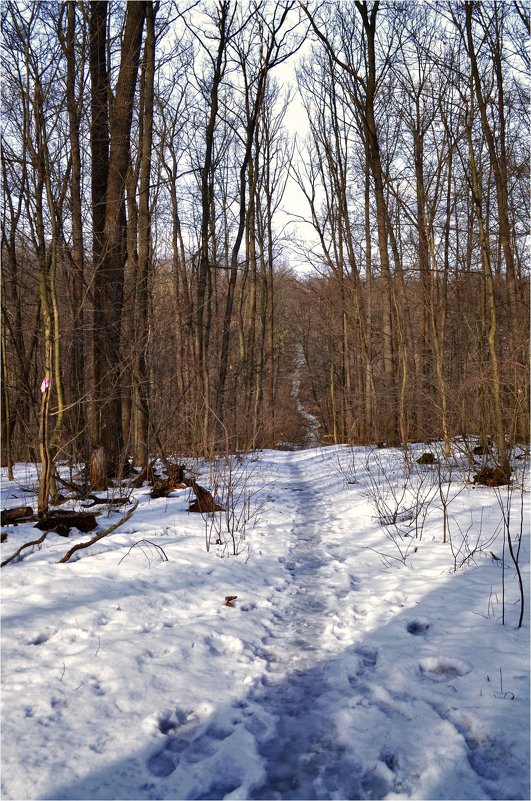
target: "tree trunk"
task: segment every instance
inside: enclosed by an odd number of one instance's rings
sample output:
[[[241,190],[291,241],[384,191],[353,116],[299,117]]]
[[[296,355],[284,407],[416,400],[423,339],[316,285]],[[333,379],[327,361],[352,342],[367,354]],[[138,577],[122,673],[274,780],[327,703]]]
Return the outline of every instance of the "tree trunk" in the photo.
[[[482,264],[487,296],[488,332],[487,336],[490,359],[494,419],[499,465],[508,480],[511,473],[505,438],[505,426],[503,417],[501,393],[501,384],[497,348],[497,312],[492,268],[490,260],[490,247],[486,235],[483,217],[483,204],[482,189],[477,169],[472,134],[474,113],[473,108],[472,98],[467,127],[467,136],[469,148],[471,181],[477,222]]]
[[[91,482],[95,488],[105,488],[110,475],[118,472],[123,448],[120,381],[121,369],[121,325],[124,273],[126,256],[125,213],[125,189],[129,159],[129,142],[146,2],[128,2],[119,71],[110,123],[110,149],[107,163],[106,133],[107,123],[106,106],[103,100],[103,91],[107,89],[107,75],[104,34],[107,4],[96,2],[90,7],[96,33],[91,45],[91,73],[93,77],[93,126],[96,118],[97,128],[93,133],[93,170],[98,178],[96,186],[93,178],[93,197],[95,245],[94,302],[94,377],[92,435],[93,449],[104,448],[106,460],[92,460],[91,467],[106,463],[107,475],[91,471]],[[99,211],[103,205],[104,210],[102,231]],[[105,171],[107,180],[103,191]],[[100,135],[104,141],[97,141]]]
[[[159,4],[149,1],[146,7],[146,32],[143,71],[143,134],[141,143],[140,176],[138,220],[138,271],[136,284],[135,325],[136,362],[133,377],[134,458],[136,464],[145,466],[149,458],[149,387],[146,357],[149,334],[148,308],[151,253],[150,183],[153,134],[154,88],[155,64],[155,17]]]
[[[66,101],[69,123],[69,139],[71,163],[71,180],[70,184],[72,241],[71,257],[73,269],[72,284],[72,301],[73,309],[71,353],[71,391],[72,395],[69,430],[77,439],[75,450],[84,459],[86,455],[85,430],[85,363],[84,346],[85,338],[83,321],[84,317],[85,284],[84,269],[84,251],[81,190],[80,106],[75,91],[76,73],[84,68],[83,63],[76,63],[75,51],[76,31],[76,4],[72,2],[66,5],[67,20],[66,35],[61,31],[60,36],[66,61]]]

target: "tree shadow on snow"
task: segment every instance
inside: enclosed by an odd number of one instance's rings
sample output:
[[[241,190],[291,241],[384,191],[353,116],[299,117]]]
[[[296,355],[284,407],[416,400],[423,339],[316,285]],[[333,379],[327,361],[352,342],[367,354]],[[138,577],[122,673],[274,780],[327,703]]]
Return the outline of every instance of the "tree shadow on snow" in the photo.
[[[520,734],[525,740],[529,732],[529,710],[524,686],[508,712],[505,701],[494,697],[494,686],[486,676],[497,674],[499,655],[493,654],[490,665],[460,642],[458,657],[455,653],[456,632],[437,624],[445,618],[440,585],[425,596],[416,609],[403,609],[384,625],[369,632],[343,651],[326,656],[308,639],[279,650],[261,681],[230,705],[221,705],[208,719],[190,722],[179,712],[159,718],[157,734],[144,751],[103,767],[42,798],[68,799],[372,799],[398,796],[432,799],[529,798],[529,767],[520,759],[529,749],[511,750],[511,730],[504,735],[504,721],[510,713],[521,719]],[[502,715],[496,736],[479,734],[470,714],[470,699],[486,694]],[[465,596],[470,572],[452,576],[452,590]],[[163,698],[166,709],[173,699]],[[475,571],[491,569],[486,564]]]

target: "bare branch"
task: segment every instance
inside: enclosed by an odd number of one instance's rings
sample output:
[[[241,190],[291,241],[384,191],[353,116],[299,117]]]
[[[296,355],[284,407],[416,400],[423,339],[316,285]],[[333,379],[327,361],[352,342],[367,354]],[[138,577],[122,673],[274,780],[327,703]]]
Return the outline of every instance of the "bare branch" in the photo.
[[[79,543],[72,547],[57,563],[64,563],[68,562],[74,553],[79,550],[87,548],[107,536],[114,531],[129,519],[130,519],[138,505],[138,500],[133,506],[121,519],[90,540],[82,543]]]
[[[43,535],[36,540],[28,542],[24,544],[10,557],[3,561],[0,565],[0,567],[3,567],[18,557],[24,549],[34,546],[40,545],[43,542],[50,532],[46,530]]]

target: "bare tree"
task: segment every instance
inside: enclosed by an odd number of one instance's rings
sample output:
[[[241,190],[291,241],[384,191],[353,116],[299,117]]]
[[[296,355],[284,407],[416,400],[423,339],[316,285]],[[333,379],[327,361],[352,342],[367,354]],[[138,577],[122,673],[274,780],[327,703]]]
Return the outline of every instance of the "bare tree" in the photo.
[[[94,280],[94,335],[93,348],[94,374],[92,428],[91,482],[94,487],[106,487],[110,475],[119,470],[122,453],[122,433],[120,383],[121,359],[120,336],[126,254],[124,201],[134,96],[139,64],[143,25],[146,13],[146,2],[129,2],[126,10],[119,71],[110,116],[107,102],[109,81],[105,37],[108,8],[106,0],[96,0],[90,7],[91,38],[90,47],[90,63],[92,87],[92,117],[91,128]]]

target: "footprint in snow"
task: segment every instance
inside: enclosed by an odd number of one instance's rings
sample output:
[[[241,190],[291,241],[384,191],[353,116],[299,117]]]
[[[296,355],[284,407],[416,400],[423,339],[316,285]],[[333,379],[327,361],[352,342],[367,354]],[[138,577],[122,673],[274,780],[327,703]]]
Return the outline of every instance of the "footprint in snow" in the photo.
[[[421,674],[434,681],[441,682],[468,674],[472,669],[472,665],[463,660],[450,657],[442,656],[440,657],[429,657],[422,659],[419,663],[419,669]]]
[[[411,634],[416,636],[425,634],[430,627],[431,623],[428,619],[423,617],[419,617],[411,621],[407,624],[407,631]]]
[[[483,734],[476,721],[468,714],[464,714],[459,710],[453,709],[443,713],[437,710],[441,717],[449,721],[464,738],[468,751],[467,755],[470,766],[479,776],[490,781],[496,781],[502,779],[500,775],[500,766],[504,766],[504,773],[509,775],[512,768],[516,772],[518,768],[518,759],[511,744],[503,740],[503,734],[492,737]]]
[[[216,741],[222,741],[228,738],[232,733],[231,729],[220,726],[214,724],[210,726],[205,735]]]
[[[511,750],[498,741],[486,737],[484,741],[475,745],[471,744],[467,741],[468,749],[468,761],[473,770],[480,776],[491,781],[496,781],[499,777],[498,765],[510,765],[513,760],[511,758]]]
[[[214,755],[218,749],[221,742],[229,737],[232,733],[231,729],[213,724],[209,727],[205,733],[196,739],[190,740],[178,734],[172,734],[182,723],[183,714],[181,710],[177,710],[168,714],[163,715],[159,720],[159,730],[166,735],[165,745],[148,759],[147,766],[152,775],[158,777],[165,777],[171,775],[176,769],[182,760],[192,764],[198,763]],[[216,796],[203,796],[207,798]]]
[[[51,635],[49,632],[42,632],[27,641],[27,645],[40,645],[46,643],[50,639]]]
[[[359,678],[363,677],[367,671],[375,669],[379,656],[378,649],[367,646],[359,646],[354,652],[358,658],[358,664],[354,673],[353,673],[348,676],[348,680],[351,687],[357,686]]]
[[[200,762],[212,756],[217,750],[215,743],[206,736],[201,737],[191,742],[184,738],[176,735],[169,735],[163,747],[149,758],[147,764],[149,770],[152,775],[158,777],[166,777],[173,773],[183,759],[187,762],[193,764]]]
[[[153,776],[158,777],[166,777],[175,771],[179,763],[179,754],[183,752],[188,746],[188,742],[182,738],[170,736],[168,737],[164,747],[149,758],[147,764],[148,769]]]
[[[218,745],[217,745],[205,735],[196,740],[191,743],[182,751],[184,759],[189,763],[195,764],[214,755],[218,749]],[[180,746],[177,753],[181,753]]]
[[[371,669],[375,667],[377,663],[378,659],[378,649],[366,646],[361,646],[354,651],[358,656],[360,658],[362,667],[366,669]]]
[[[351,590],[356,591],[360,591],[361,587],[361,583],[360,579],[354,576],[349,576]]]
[[[160,732],[164,735],[166,735],[177,730],[181,726],[185,724],[187,720],[187,716],[184,710],[178,708],[167,710],[160,715],[157,720],[157,725]]]
[[[398,769],[399,765],[399,758],[394,752],[390,750],[385,749],[380,753],[380,758],[385,764],[390,771],[394,772]]]

